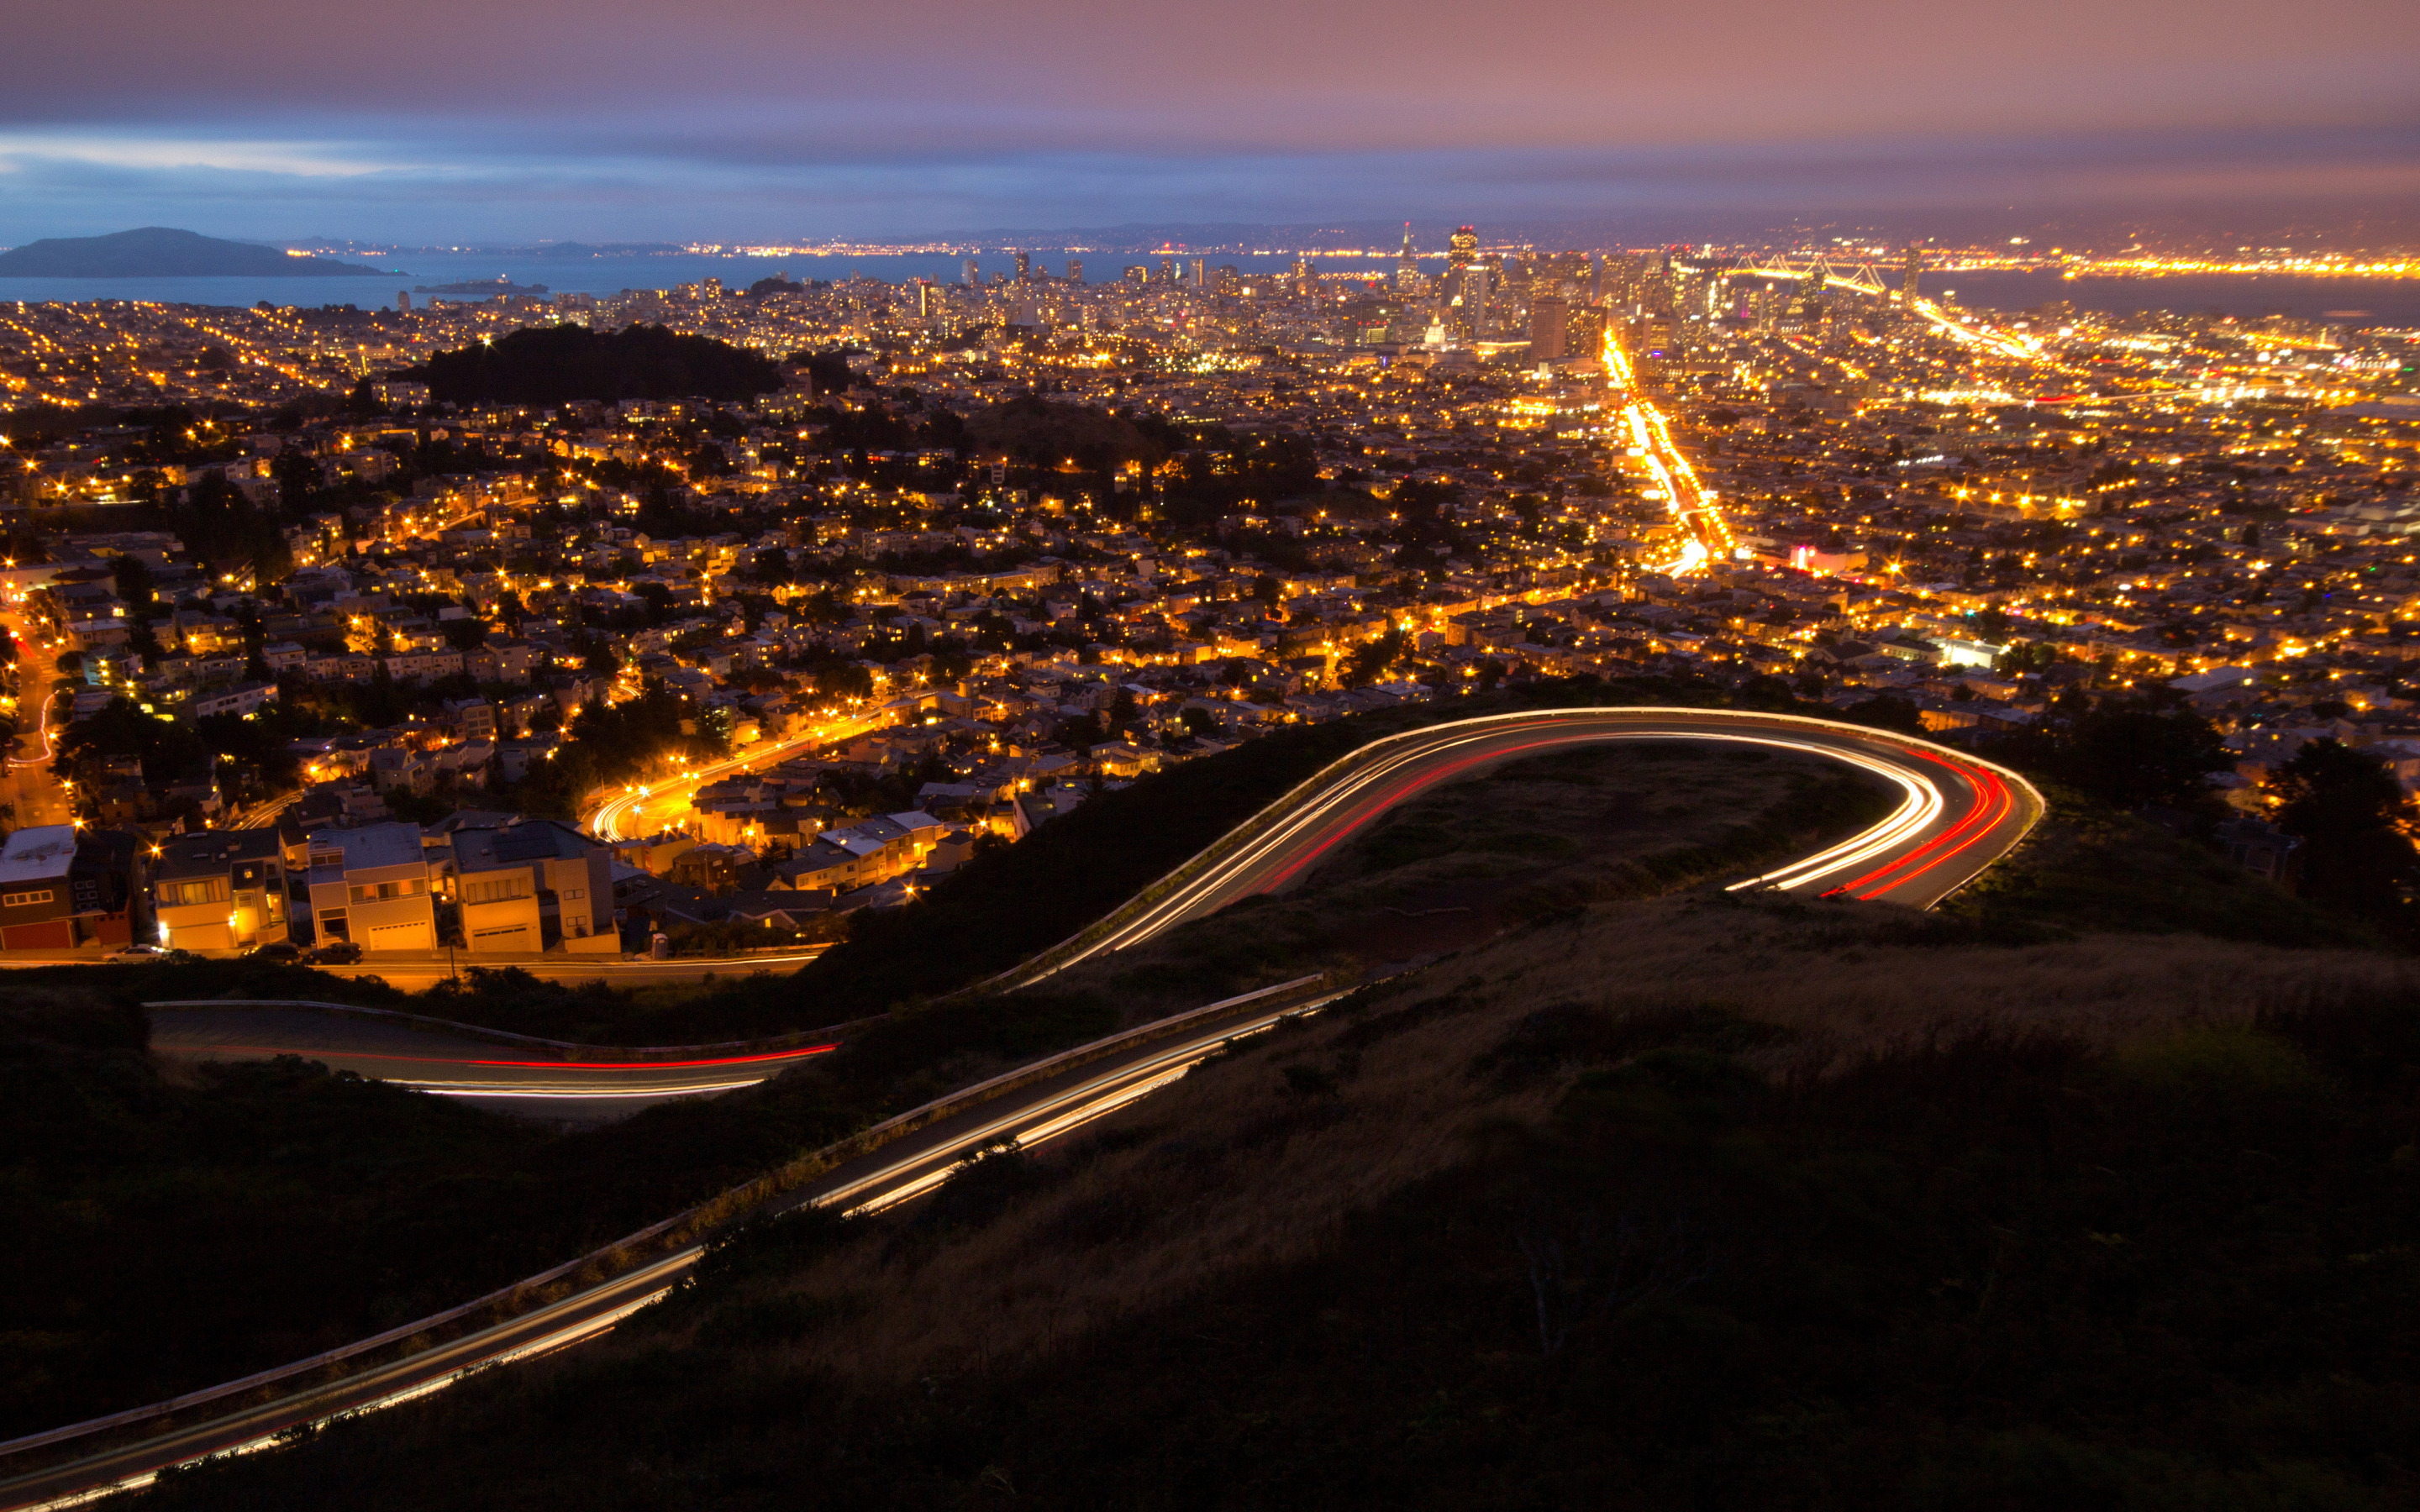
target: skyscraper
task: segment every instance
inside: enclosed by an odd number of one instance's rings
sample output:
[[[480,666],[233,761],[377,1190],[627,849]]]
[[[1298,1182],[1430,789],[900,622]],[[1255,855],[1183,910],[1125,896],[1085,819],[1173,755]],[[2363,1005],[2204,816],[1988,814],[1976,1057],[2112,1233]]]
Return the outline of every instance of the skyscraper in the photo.
[[[1561,360],[1568,355],[1567,339],[1569,306],[1562,298],[1549,296],[1533,299],[1530,306],[1529,354],[1533,361],[1542,363]]]
[[[919,278],[917,282],[917,313],[920,319],[929,319],[934,312],[934,289],[930,281]]]
[[[963,281],[970,285],[976,285],[981,283],[977,259],[971,257],[968,257],[963,260]]]
[[[1198,292],[1206,292],[1209,285],[1208,267],[1205,256],[1196,255],[1190,259],[1190,281],[1193,288]]]
[[[1159,265],[1162,282],[1173,283],[1177,278],[1176,260],[1173,256],[1162,256]]]
[[[1069,259],[1064,266],[1064,277],[1066,282],[1076,285],[1080,285],[1084,283],[1083,262],[1078,259]]]
[[[1017,283],[1022,284],[1031,282],[1031,254],[1021,250],[1014,253],[1015,271],[1015,278]]]
[[[1461,293],[1464,321],[1468,333],[1474,340],[1490,334],[1491,327],[1487,313],[1490,280],[1490,270],[1485,263],[1473,262],[1461,270]]]
[[[397,310],[402,313],[409,313],[411,309],[411,299],[409,291],[399,291],[397,295]]]
[[[1919,296],[1919,281],[1923,259],[1921,248],[1912,242],[1905,248],[1904,255],[1901,292],[1904,300],[1913,302]]]
[[[1450,242],[1449,271],[1458,270],[1475,263],[1478,255],[1478,239],[1473,226],[1465,224],[1452,233]]]

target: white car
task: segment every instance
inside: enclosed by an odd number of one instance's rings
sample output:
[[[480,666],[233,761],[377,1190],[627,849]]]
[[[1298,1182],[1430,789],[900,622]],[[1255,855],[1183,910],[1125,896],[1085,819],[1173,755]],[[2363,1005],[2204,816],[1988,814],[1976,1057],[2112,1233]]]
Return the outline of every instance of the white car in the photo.
[[[155,964],[191,959],[190,952],[153,945],[132,944],[118,949],[104,955],[102,959],[107,964]]]

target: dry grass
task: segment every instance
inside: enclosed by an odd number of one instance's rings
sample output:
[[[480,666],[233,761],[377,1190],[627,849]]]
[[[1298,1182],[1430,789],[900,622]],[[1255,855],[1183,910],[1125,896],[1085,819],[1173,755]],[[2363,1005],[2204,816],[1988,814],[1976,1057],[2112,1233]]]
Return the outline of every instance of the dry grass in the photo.
[[[1745,1058],[1772,1076],[1823,1074],[1896,1049],[1978,1034],[2050,1033],[2108,1047],[2193,1025],[2229,1024],[2333,997],[2412,994],[2414,964],[2370,953],[2297,951],[2186,937],[2101,937],[2022,947],[1937,943],[1948,930],[1885,906],[1697,897],[1594,908],[1579,919],[1504,935],[1373,991],[1351,1011],[1258,1041],[1061,1147],[1035,1153],[1034,1184],[985,1225],[935,1232],[913,1212],[877,1221],[836,1252],[777,1283],[778,1292],[860,1303],[790,1348],[796,1359],[871,1385],[998,1367],[1046,1354],[1083,1335],[1194,1294],[1219,1278],[1306,1257],[1330,1244],[1346,1217],[1458,1161],[1471,1131],[1493,1119],[1537,1118],[1562,1093],[1576,1066],[1512,1082],[1473,1074],[1473,1066],[1539,1009],[1575,1004],[1621,1017],[1711,1006],[1781,1032]]]

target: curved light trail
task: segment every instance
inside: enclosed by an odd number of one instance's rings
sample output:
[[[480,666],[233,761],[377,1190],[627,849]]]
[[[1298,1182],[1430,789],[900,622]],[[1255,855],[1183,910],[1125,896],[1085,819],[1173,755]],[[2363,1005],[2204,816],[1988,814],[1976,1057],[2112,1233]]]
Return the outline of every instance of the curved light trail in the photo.
[[[760,1054],[680,1059],[606,1061],[404,1054],[369,1048],[332,1050],[329,1046],[286,1046],[209,1041],[190,1046],[169,1046],[171,1052],[191,1057],[304,1057],[415,1090],[458,1097],[598,1100],[646,1099],[720,1093],[757,1085],[805,1060],[838,1049],[837,1041]]]
[[[541,1355],[600,1335],[676,1286],[706,1249],[692,1242],[604,1283],[583,1287],[512,1319],[348,1377],[316,1380],[287,1395],[260,1400],[267,1378],[251,1378],[196,1396],[228,1400],[227,1411],[132,1442],[98,1449],[70,1462],[0,1477],[0,1506],[19,1511],[82,1504],[107,1491],[139,1489],[168,1466],[275,1446],[289,1428],[360,1415],[440,1391],[486,1367]],[[845,1163],[757,1218],[809,1205],[871,1212],[921,1196],[946,1179],[965,1157],[1007,1138],[1027,1149],[1078,1129],[1168,1083],[1205,1057],[1296,1014],[1316,1011],[1341,993],[1298,1001],[1301,993],[1280,988],[1179,1016],[1187,1026],[1171,1038],[1144,1042],[923,1128],[895,1145]],[[171,1403],[0,1444],[0,1455],[70,1442],[92,1431],[157,1416]],[[320,1373],[344,1350],[268,1374]],[[417,1332],[431,1319],[403,1326]]]
[[[650,832],[642,816],[651,808],[661,813],[685,811],[697,787],[733,774],[752,771],[760,764],[772,764],[858,734],[876,726],[871,717],[859,717],[816,728],[813,733],[774,745],[754,748],[742,754],[655,783],[628,785],[623,793],[609,797],[588,820],[588,828],[606,843],[639,840]]]
[[[50,717],[51,706],[55,703],[63,689],[54,689],[42,698],[39,707],[39,723],[38,732],[42,741],[43,754],[38,757],[10,757],[8,764],[13,767],[46,765],[56,758],[56,747]]]
[[[1034,980],[1105,952],[1129,948],[1251,894],[1279,891],[1294,884],[1323,856],[1397,805],[1481,766],[1556,748],[1632,740],[1712,741],[1793,751],[1841,762],[1897,787],[1901,799],[1889,814],[1856,835],[1783,867],[1732,884],[1732,890],[1760,887],[1931,907],[2012,847],[2045,810],[2039,794],[2016,774],[1926,741],[1884,731],[1786,715],[1663,708],[1581,708],[1489,716],[1406,733],[1346,757],[1289,799],[1283,811],[1259,815],[1241,842],[1222,841],[1106,920],[1007,980]]]

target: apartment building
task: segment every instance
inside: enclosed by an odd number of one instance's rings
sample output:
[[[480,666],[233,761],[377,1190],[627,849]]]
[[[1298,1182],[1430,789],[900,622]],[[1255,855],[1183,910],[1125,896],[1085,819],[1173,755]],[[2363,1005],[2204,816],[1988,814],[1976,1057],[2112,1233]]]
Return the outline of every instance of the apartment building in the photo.
[[[162,845],[151,866],[151,897],[162,946],[198,951],[240,950],[288,939],[289,922],[282,843],[276,829],[212,830],[171,839]]]
[[[314,920],[321,942],[348,940],[367,950],[432,951],[437,944],[430,870],[418,824],[387,823],[349,829],[322,829],[308,837],[309,887]]]
[[[465,943],[473,953],[534,953],[560,949],[574,953],[613,953],[621,949],[613,911],[612,850],[566,825],[548,820],[529,820],[493,829],[459,829],[453,837],[455,878]]]
[[[882,882],[916,868],[948,832],[949,826],[923,811],[912,810],[867,819],[856,825],[826,832],[778,871],[788,886],[799,890],[826,889],[844,892]]]

